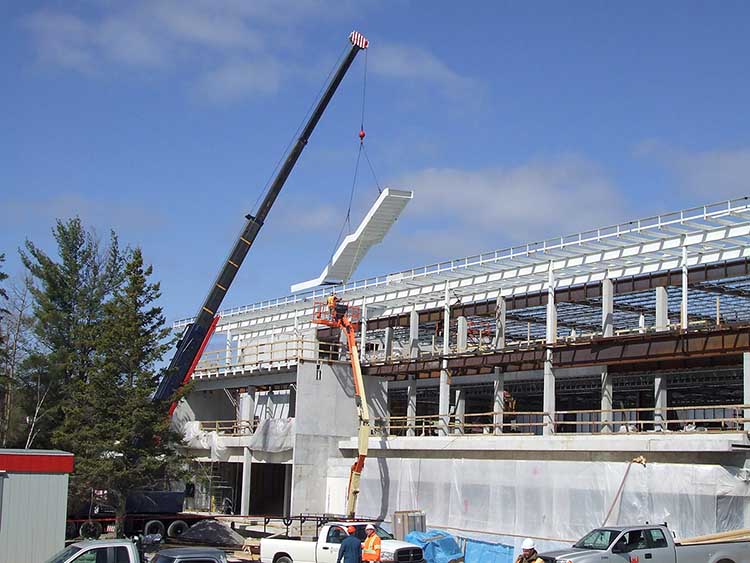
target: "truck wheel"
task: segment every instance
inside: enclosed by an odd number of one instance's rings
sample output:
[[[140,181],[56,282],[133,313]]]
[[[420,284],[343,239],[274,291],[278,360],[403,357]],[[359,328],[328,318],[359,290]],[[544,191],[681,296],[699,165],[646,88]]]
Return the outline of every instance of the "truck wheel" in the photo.
[[[170,538],[174,538],[178,537],[184,533],[189,527],[185,521],[179,520],[175,520],[168,525],[167,532],[167,536]]]
[[[144,535],[160,534],[163,538],[165,534],[165,526],[161,521],[157,520],[152,520],[145,523],[143,531]]]
[[[102,526],[99,522],[89,521],[91,520],[81,523],[79,530],[79,534],[82,538],[89,539],[97,539],[101,536],[102,532]]]
[[[289,556],[283,555],[275,559],[274,563],[293,563],[292,559]]]
[[[67,522],[66,525],[66,532],[65,530],[66,539],[73,539],[78,536],[77,535],[78,528],[74,522]]]

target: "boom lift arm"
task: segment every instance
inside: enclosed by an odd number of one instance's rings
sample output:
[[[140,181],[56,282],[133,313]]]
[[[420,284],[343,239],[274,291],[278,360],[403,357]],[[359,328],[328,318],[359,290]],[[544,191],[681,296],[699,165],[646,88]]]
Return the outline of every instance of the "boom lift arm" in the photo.
[[[298,138],[269,188],[255,215],[248,214],[246,223],[225,263],[192,323],[186,328],[178,344],[177,349],[154,395],[154,400],[168,400],[180,386],[188,381],[216,325],[218,318],[216,314],[225,296],[277,197],[334,94],[359,51],[368,48],[368,40],[355,30],[349,37],[351,48],[335,73]],[[174,402],[170,410],[170,415],[174,410]]]
[[[347,493],[347,518],[355,518],[356,507],[360,486],[361,476],[368,453],[370,430],[370,417],[359,358],[359,353],[356,341],[356,331],[359,323],[358,310],[342,302],[336,297],[331,294],[326,303],[315,303],[313,322],[341,329],[346,334],[354,384],[355,400],[359,420],[358,441],[358,456],[351,468]]]

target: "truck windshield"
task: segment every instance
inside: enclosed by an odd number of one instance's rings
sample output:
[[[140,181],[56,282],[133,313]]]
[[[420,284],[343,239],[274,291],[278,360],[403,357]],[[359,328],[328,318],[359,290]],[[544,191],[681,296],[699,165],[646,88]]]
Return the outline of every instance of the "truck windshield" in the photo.
[[[82,550],[81,548],[71,545],[61,551],[57,553],[44,563],[63,563],[75,554]]]
[[[393,540],[394,536],[379,526],[375,526],[375,533],[379,536],[381,540]],[[363,542],[366,536],[365,524],[355,525],[355,535]]]
[[[607,550],[609,547],[619,534],[619,531],[610,529],[596,529],[589,533],[576,543],[573,547],[577,548],[597,550]]]

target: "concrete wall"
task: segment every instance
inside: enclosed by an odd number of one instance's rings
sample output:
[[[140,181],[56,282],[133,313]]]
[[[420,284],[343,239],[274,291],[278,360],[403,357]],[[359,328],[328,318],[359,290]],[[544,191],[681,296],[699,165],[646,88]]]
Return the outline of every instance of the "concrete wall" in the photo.
[[[196,420],[201,421],[227,421],[236,419],[236,413],[234,405],[231,403],[224,390],[219,389],[215,390],[193,390],[179,404],[173,416],[173,426],[178,429],[182,428],[185,423]]]
[[[295,444],[293,455],[292,514],[307,512],[321,513],[327,511],[332,504],[338,505],[345,496],[350,461],[343,458],[338,446],[340,440],[357,435],[358,426],[351,369],[346,363],[318,364],[306,362],[299,365],[297,380],[297,403]],[[382,417],[387,415],[387,383],[380,378],[365,378],[365,386],[372,417]],[[330,463],[337,469],[329,471]],[[335,512],[344,511],[343,506]]]

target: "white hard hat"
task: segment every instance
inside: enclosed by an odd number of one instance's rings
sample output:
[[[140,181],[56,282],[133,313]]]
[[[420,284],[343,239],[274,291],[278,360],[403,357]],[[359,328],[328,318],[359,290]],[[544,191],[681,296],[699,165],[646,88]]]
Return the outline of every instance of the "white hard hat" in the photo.
[[[522,544],[522,549],[524,550],[528,550],[535,549],[535,544],[534,540],[530,538],[525,538]]]
[[[370,524],[367,524],[365,528],[367,530],[375,530],[375,529],[374,525]]]

